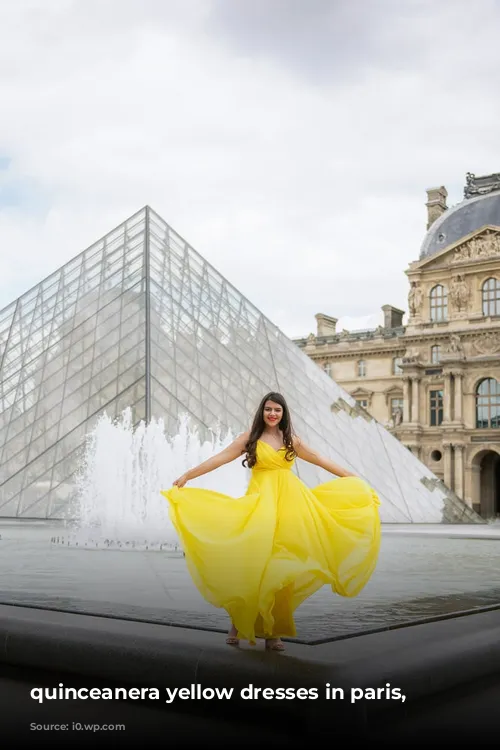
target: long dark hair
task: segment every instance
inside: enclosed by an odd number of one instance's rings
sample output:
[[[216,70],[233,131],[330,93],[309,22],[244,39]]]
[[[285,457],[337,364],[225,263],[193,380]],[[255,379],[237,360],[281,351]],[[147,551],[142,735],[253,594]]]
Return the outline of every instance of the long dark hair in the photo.
[[[291,461],[297,456],[293,444],[293,431],[289,409],[285,400],[281,394],[274,392],[270,392],[264,396],[255,414],[248,441],[245,446],[246,452],[246,457],[242,463],[250,468],[254,466],[256,462],[256,455],[257,443],[265,428],[264,415],[264,407],[267,401],[271,401],[280,405],[283,410],[283,414],[279,426],[283,434],[283,440],[286,451],[285,456],[287,461]]]

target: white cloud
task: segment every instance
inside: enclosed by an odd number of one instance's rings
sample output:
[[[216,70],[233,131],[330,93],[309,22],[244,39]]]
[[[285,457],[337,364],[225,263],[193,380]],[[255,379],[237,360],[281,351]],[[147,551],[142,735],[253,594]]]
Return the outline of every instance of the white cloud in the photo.
[[[481,174],[498,170],[497,149],[499,50],[495,36],[500,16],[497,4],[489,0],[476,4],[459,1],[409,3],[397,23],[397,56],[386,46],[383,56],[352,63],[349,77],[329,76],[335,61],[315,79],[309,59],[301,76],[300,59],[293,65],[279,55],[244,47],[213,30],[209,0],[183,2],[64,0],[17,1],[0,6],[0,94],[4,116],[0,120],[0,152],[13,158],[7,177],[35,184],[40,203],[0,209],[0,308],[147,203],[151,206],[289,335],[301,335],[315,329],[314,314],[319,311],[341,318],[375,316],[385,302],[406,308],[407,285],[404,269],[418,254],[425,230],[425,188],[445,182],[452,202],[460,200],[466,170]],[[381,29],[392,22],[381,17]]]

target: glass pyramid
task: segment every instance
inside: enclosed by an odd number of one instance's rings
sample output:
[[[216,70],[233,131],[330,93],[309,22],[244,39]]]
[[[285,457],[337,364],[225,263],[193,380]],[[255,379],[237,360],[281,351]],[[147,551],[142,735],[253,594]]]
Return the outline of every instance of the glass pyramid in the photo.
[[[135,422],[163,417],[168,434],[177,433],[179,415],[188,413],[203,437],[218,424],[236,433],[246,429],[258,403],[268,389],[283,392],[293,412],[296,431],[313,447],[367,479],[379,492],[383,522],[475,522],[480,518],[446,488],[398,440],[356,406],[356,402],[230,284],[152,210],[147,206],[0,312],[0,517],[61,518],[71,495],[75,473],[79,470],[85,439],[103,412],[114,418],[131,406]],[[310,486],[332,477],[313,466],[297,460],[296,472]]]

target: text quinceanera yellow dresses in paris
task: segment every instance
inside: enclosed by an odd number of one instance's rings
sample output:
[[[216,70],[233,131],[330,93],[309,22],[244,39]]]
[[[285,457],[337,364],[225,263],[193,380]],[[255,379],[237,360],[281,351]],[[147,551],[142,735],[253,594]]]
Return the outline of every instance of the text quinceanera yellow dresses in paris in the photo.
[[[254,644],[256,638],[292,637],[296,635],[293,613],[300,604],[324,585],[330,585],[333,592],[344,597],[354,597],[364,588],[376,566],[380,544],[379,497],[363,479],[355,477],[337,478],[309,490],[291,470],[294,463],[286,460],[284,448],[277,450],[261,440],[257,445],[257,458],[245,496],[235,498],[209,490],[190,487],[174,487],[162,493],[170,503],[170,516],[183,548],[189,572],[200,593],[212,605],[226,610],[238,631],[238,637]]]

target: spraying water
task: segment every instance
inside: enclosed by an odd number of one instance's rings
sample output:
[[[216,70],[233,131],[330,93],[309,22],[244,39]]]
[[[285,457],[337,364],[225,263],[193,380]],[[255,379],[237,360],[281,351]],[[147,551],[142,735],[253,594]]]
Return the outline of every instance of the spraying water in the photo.
[[[227,433],[223,439],[220,430],[213,430],[211,440],[201,441],[197,429],[190,426],[190,419],[183,415],[179,420],[178,434],[172,437],[166,435],[163,420],[152,420],[147,425],[142,421],[134,430],[131,409],[126,409],[119,420],[113,421],[105,414],[101,417],[87,440],[85,457],[77,481],[77,498],[76,519],[71,537],[61,543],[93,548],[148,549],[179,549],[178,538],[169,517],[169,506],[160,491],[171,487],[174,480],[188,470],[222,450],[233,440],[233,434]],[[237,498],[245,493],[249,474],[237,460],[193,481],[190,486],[216,490]]]

